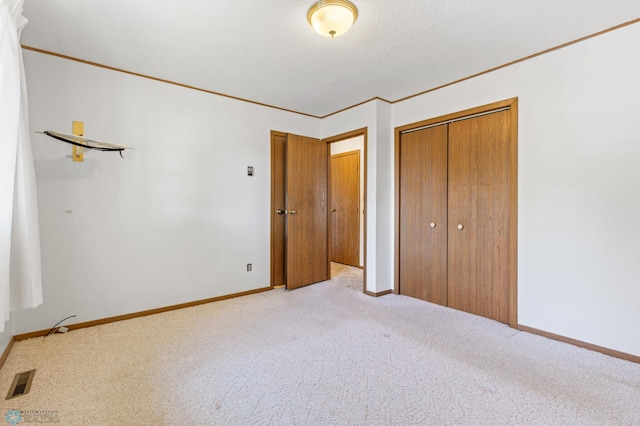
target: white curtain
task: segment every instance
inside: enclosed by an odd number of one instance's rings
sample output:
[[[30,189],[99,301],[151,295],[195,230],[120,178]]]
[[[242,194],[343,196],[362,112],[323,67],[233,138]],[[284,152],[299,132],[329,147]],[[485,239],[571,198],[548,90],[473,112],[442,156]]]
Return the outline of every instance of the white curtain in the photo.
[[[42,303],[40,247],[35,174],[29,134],[27,94],[20,38],[21,32],[27,21],[22,15],[23,0],[0,0],[0,332],[4,331],[5,324],[12,310],[36,307]]]

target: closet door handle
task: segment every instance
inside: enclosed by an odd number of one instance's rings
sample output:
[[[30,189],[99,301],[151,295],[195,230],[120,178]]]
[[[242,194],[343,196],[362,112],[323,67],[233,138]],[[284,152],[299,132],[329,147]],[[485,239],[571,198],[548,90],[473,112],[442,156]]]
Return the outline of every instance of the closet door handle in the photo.
[[[458,224],[457,226],[458,230],[461,230],[465,227],[461,224]]]
[[[298,212],[295,210],[289,210],[288,214],[289,213],[290,215],[294,215]]]
[[[432,222],[431,224],[430,222],[430,227],[433,228],[437,227],[436,226],[436,223]]]

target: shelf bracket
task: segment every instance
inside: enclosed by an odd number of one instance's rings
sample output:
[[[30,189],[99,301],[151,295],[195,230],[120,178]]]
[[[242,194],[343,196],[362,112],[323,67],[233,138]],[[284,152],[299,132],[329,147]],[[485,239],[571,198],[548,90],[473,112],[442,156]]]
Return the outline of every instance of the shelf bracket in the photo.
[[[84,158],[83,154],[89,149],[76,145],[72,145],[72,160],[75,162],[84,162]],[[84,122],[80,121],[72,121],[72,134],[76,136],[84,136]]]

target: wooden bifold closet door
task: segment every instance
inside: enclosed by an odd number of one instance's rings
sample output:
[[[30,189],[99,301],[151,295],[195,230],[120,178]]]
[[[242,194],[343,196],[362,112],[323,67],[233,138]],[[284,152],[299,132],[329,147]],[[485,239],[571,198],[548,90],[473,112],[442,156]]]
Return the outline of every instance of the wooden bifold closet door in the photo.
[[[447,145],[447,125],[442,125],[402,135],[400,157],[400,178],[401,186],[400,209],[400,249],[401,294],[447,306]]]
[[[449,193],[448,303],[450,307],[508,323],[509,319],[509,251],[510,188],[509,184],[510,158],[509,111],[502,111],[449,124]]]
[[[513,276],[509,267],[514,243],[511,209],[514,201],[511,175],[514,161],[509,110],[488,114],[401,134],[399,142],[399,206],[398,289],[400,293],[507,323],[511,323],[511,280]]]

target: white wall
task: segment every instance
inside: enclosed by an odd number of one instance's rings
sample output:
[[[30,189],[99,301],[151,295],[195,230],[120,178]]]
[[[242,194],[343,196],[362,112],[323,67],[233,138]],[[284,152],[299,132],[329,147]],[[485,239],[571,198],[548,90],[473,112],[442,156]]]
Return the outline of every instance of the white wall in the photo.
[[[377,115],[376,138],[377,144],[376,161],[377,165],[376,188],[377,194],[376,206],[377,210],[376,227],[377,238],[376,243],[377,257],[376,272],[377,280],[376,289],[378,293],[393,289],[394,253],[394,156],[394,137],[391,122],[392,109],[389,103],[377,101]]]
[[[365,195],[364,190],[364,163],[365,159],[364,154],[364,136],[359,136],[352,138],[333,143],[330,145],[331,155],[354,151],[359,151],[359,156],[360,162],[359,171],[360,175],[359,180],[360,185],[359,192],[359,205],[360,225],[360,231],[359,266],[364,266],[364,229],[365,225],[363,216]]]
[[[71,120],[84,121],[86,137],[131,146],[122,159],[116,153],[88,152],[83,163],[74,163],[69,158],[71,146],[37,133],[32,138],[38,187],[42,248],[44,304],[37,309],[16,313],[16,334],[48,328],[64,317],[77,314],[70,324],[256,289],[269,287],[270,129],[320,138],[320,120],[217,96],[32,52],[24,51],[30,106],[30,122],[32,130],[56,130],[71,133]],[[255,166],[255,177],[246,177],[246,166]],[[246,272],[246,263],[253,263],[253,272]]]
[[[5,322],[5,326],[4,331],[0,333],[0,357],[5,350],[14,334],[14,323],[12,319],[14,313],[10,313],[10,319]]]
[[[393,105],[393,127],[513,97],[519,97],[518,302],[520,324],[640,356],[640,310],[637,305],[640,300],[640,137],[636,124],[640,115],[640,24],[635,24],[527,61]]]

